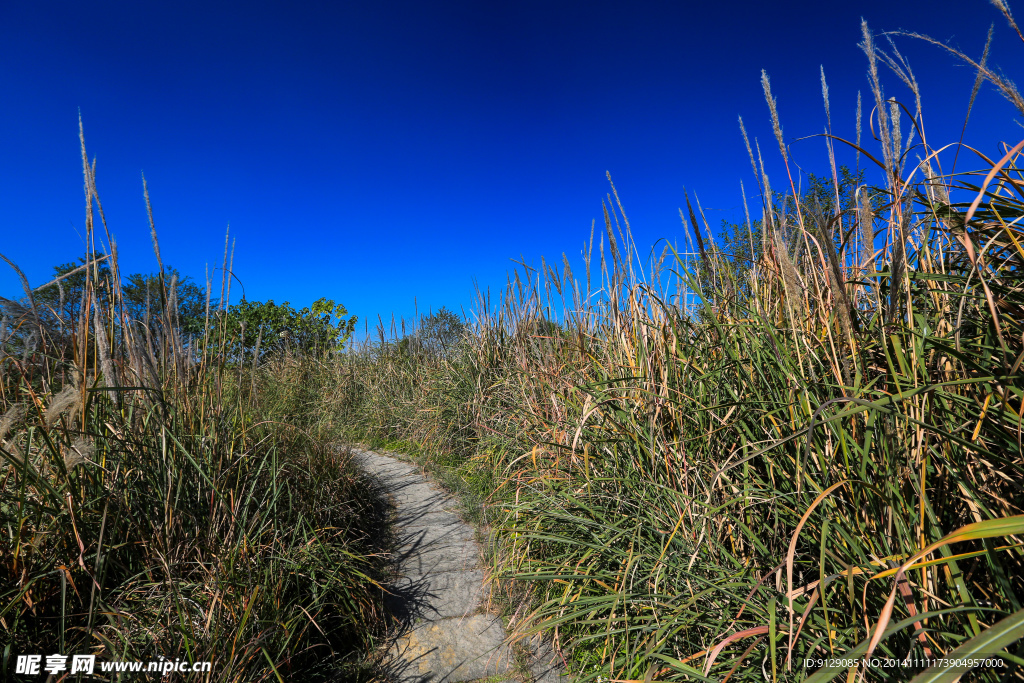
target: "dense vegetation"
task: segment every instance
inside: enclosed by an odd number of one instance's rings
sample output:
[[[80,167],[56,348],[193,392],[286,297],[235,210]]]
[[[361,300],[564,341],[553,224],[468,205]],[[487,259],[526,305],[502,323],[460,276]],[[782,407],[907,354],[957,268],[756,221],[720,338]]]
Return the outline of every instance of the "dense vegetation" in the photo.
[[[108,255],[92,248],[80,263],[57,266],[55,280],[34,290],[25,283],[23,299],[0,299],[0,639],[0,664],[4,679],[13,674],[18,654],[95,654],[99,660],[211,662],[213,670],[202,679],[219,681],[363,679],[372,674],[367,658],[384,623],[376,580],[381,570],[379,504],[341,450],[331,446],[333,434],[310,408],[309,368],[340,348],[355,321],[331,301],[321,300],[310,310],[246,302],[229,307],[230,282],[224,277],[218,299],[162,264],[153,227],[159,273],[123,277],[105,224],[95,185],[83,143],[87,200],[87,243],[111,245]]]
[[[522,600],[508,601],[516,638],[540,631],[554,637],[583,681],[854,679],[858,668],[805,667],[805,659],[869,654],[896,658],[1002,654],[1007,668],[972,671],[979,680],[1019,680],[1024,657],[1015,642],[1024,632],[1024,461],[1021,444],[1024,397],[1024,179],[1021,142],[994,159],[965,145],[937,145],[926,135],[914,76],[898,53],[880,50],[864,25],[873,101],[866,113],[876,145],[861,144],[862,135],[820,136],[828,169],[800,191],[766,75],[763,85],[786,177],[781,190],[769,183],[759,146],[745,139],[760,190],[760,219],[743,221],[717,242],[688,197],[681,213],[695,240],[689,251],[665,246],[650,263],[640,263],[619,198],[613,191],[604,206],[604,231],[588,243],[581,273],[564,263],[521,268],[498,297],[481,295],[476,317],[457,343],[433,341],[438,330],[457,330],[433,316],[412,335],[380,330],[380,339],[332,366],[334,392],[322,398],[353,436],[414,448],[491,500],[494,570]],[[884,95],[879,70],[887,67],[906,85],[913,99],[905,104]],[[990,81],[1024,114],[1024,100],[981,59],[977,82]],[[920,665],[860,668],[868,680],[903,680]],[[858,166],[843,170],[835,162],[838,145],[856,149]],[[827,124],[830,130],[828,88],[821,74]]]
[[[368,672],[360,665],[383,621],[373,580],[380,570],[374,502],[343,455],[327,445],[337,436],[405,446],[482,498],[495,536],[490,552],[515,639],[541,631],[554,639],[580,681],[905,679],[920,667],[807,667],[804,661],[828,657],[973,657],[1000,653],[1007,668],[973,670],[976,680],[1021,680],[1024,583],[1024,382],[1024,194],[1023,141],[994,159],[963,144],[937,145],[926,136],[916,81],[900,54],[879,49],[864,25],[873,101],[866,114],[876,146],[825,134],[826,170],[799,183],[766,76],[762,81],[786,178],[781,186],[769,183],[759,145],[743,136],[760,192],[760,217],[727,225],[714,240],[699,204],[686,197],[680,214],[694,240],[689,250],[662,244],[656,258],[641,262],[615,188],[604,204],[604,229],[587,244],[581,273],[563,263],[520,268],[497,297],[482,295],[472,324],[442,308],[408,331],[380,329],[377,342],[341,350],[354,327],[343,308],[323,299],[309,309],[250,301],[229,308],[228,259],[219,299],[160,264],[158,273],[121,278],[115,249],[57,269],[62,279],[4,304],[0,334],[0,533],[0,633],[4,672],[22,652],[92,652],[109,659],[214,661],[215,680],[304,679]],[[983,59],[970,64],[1024,115],[1024,98]],[[879,69],[888,67],[912,93],[909,104],[884,96]],[[89,244],[95,244],[93,172],[86,162]],[[838,146],[856,149],[854,165],[836,164]],[[822,74],[827,129],[831,104]]]

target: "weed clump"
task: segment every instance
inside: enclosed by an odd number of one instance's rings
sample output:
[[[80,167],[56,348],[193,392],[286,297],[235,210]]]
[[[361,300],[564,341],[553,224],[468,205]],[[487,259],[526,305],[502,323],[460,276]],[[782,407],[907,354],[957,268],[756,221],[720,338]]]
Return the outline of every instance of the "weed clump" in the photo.
[[[333,405],[349,433],[381,442],[404,442],[461,472],[481,471],[495,533],[494,569],[527,597],[509,609],[516,639],[543,632],[554,638],[581,680],[798,679],[864,674],[871,680],[896,680],[921,667],[822,666],[826,658],[1001,657],[1005,668],[976,669],[980,681],[1020,675],[1018,650],[1024,582],[1022,451],[1024,324],[1023,142],[993,160],[967,146],[936,147],[925,135],[916,80],[900,53],[880,50],[866,24],[862,28],[874,100],[869,119],[881,153],[862,148],[859,111],[855,150],[877,181],[836,163],[837,136],[825,135],[829,171],[800,191],[766,74],[762,82],[787,177],[781,191],[769,184],[758,144],[746,143],[760,188],[761,218],[735,227],[731,253],[701,235],[699,202],[685,213],[699,248],[693,254],[669,245],[647,264],[640,262],[615,188],[604,204],[605,230],[585,248],[583,275],[562,267],[520,268],[499,296],[484,295],[455,355],[410,357],[396,332],[336,363]],[[889,68],[912,92],[914,105],[907,107],[882,93],[880,68]],[[993,80],[983,58],[978,77]]]
[[[88,206],[86,243],[94,245],[106,238],[110,254],[91,247],[83,263],[55,282],[33,290],[24,277],[24,299],[0,301],[0,513],[0,667],[13,672],[18,654],[96,655],[99,661],[181,661],[212,664],[204,680],[366,679],[374,673],[366,658],[385,622],[376,578],[383,568],[376,544],[380,524],[378,502],[344,452],[330,446],[331,433],[318,429],[301,381],[302,368],[318,360],[284,351],[246,357],[244,341],[227,321],[226,305],[211,305],[210,285],[185,325],[177,273],[133,280],[140,301],[125,296],[114,243],[110,240],[82,141]],[[219,301],[231,295],[225,282]]]

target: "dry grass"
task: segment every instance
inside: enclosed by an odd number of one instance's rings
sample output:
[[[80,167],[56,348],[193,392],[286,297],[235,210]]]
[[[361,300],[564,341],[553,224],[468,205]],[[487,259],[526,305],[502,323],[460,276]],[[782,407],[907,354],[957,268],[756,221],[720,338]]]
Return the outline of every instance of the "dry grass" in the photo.
[[[639,263],[617,194],[607,197],[604,234],[588,244],[582,278],[565,267],[520,268],[499,296],[480,295],[477,322],[455,354],[408,355],[395,334],[337,363],[331,403],[350,432],[377,440],[409,443],[479,477],[494,506],[497,573],[528,587],[534,598],[513,614],[517,638],[541,630],[554,636],[583,680],[801,680],[811,675],[804,658],[864,654],[894,657],[1003,652],[1021,633],[1024,560],[1022,421],[1024,338],[1024,177],[1019,144],[994,161],[965,146],[956,172],[957,146],[933,146],[919,114],[884,96],[881,69],[889,68],[918,98],[913,74],[895,49],[882,52],[865,24],[864,38],[874,90],[873,120],[881,153],[857,147],[858,158],[873,165],[877,182],[841,198],[834,146],[851,144],[827,135],[831,201],[799,193],[766,76],[764,88],[788,176],[781,192],[770,187],[756,142],[748,147],[761,188],[761,219],[749,227],[753,262],[737,263],[699,235],[696,210],[688,211],[699,249]],[[905,680],[910,669],[859,668],[869,680]],[[818,670],[813,680],[859,675],[856,668]],[[998,680],[1004,669],[973,672],[979,680]],[[1011,647],[1007,665],[1024,663]]]
[[[152,661],[161,658],[213,663],[205,681],[365,679],[373,673],[365,658],[384,622],[374,578],[383,559],[375,555],[376,499],[343,453],[326,445],[330,437],[304,409],[305,368],[316,359],[278,358],[260,367],[229,355],[222,310],[208,311],[205,334],[194,340],[182,335],[174,282],[163,278],[144,319],[132,319],[124,304],[116,250],[107,231],[82,141],[87,194],[88,277],[77,319],[64,319],[43,307],[26,281],[23,301],[3,301],[0,347],[0,577],[0,666],[9,673],[18,654],[95,654],[102,660]],[[112,245],[111,254],[100,254],[99,243]]]

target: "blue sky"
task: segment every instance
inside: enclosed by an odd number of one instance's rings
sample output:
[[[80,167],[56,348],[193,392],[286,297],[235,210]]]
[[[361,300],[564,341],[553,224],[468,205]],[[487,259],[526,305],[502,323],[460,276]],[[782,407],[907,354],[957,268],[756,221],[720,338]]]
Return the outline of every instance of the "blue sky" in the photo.
[[[428,310],[470,306],[475,285],[500,287],[513,260],[578,255],[608,189],[604,173],[610,170],[642,250],[663,238],[684,239],[678,215],[683,186],[698,194],[712,224],[742,216],[738,182],[756,186],[736,124],[741,114],[782,180],[759,79],[762,68],[770,74],[787,140],[820,132],[824,124],[818,65],[830,81],[834,130],[852,138],[857,90],[869,101],[859,25],[862,15],[876,32],[901,28],[930,34],[979,57],[989,23],[997,23],[992,60],[1018,81],[1024,47],[992,6],[980,0],[749,3],[619,2],[265,2],[21,2],[0,5],[0,252],[22,266],[34,286],[46,282],[53,266],[83,254],[83,195],[76,118],[81,110],[90,156],[97,157],[98,188],[127,273],[155,270],[139,174],[148,178],[164,260],[198,281],[221,260],[226,226],[237,241],[235,268],[249,298],[307,305],[322,295],[342,302],[363,320]],[[974,74],[938,49],[905,38],[898,41],[922,84],[926,127],[932,143],[958,138]],[[1011,107],[987,86],[980,96],[965,139],[993,155],[1000,140],[1014,143],[1024,136]],[[821,140],[795,143],[793,157],[804,169],[822,172],[827,161]],[[0,295],[18,295],[17,279],[8,271],[0,272]],[[894,77],[886,74],[887,94],[907,98]]]

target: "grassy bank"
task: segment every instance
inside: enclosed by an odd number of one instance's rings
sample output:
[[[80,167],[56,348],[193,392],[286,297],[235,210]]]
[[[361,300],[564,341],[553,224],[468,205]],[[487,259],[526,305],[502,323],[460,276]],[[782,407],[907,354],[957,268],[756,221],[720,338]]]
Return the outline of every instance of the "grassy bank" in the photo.
[[[542,630],[556,638],[581,680],[802,680],[817,668],[804,659],[872,654],[879,657],[983,656],[1003,651],[1007,668],[1018,666],[1024,592],[1022,413],[1024,218],[1020,144],[994,160],[968,147],[937,145],[926,136],[914,79],[899,59],[877,49],[865,25],[864,38],[873,88],[864,114],[878,140],[856,150],[867,175],[836,167],[837,137],[820,137],[827,170],[804,191],[782,136],[767,76],[763,84],[787,178],[771,186],[757,145],[747,144],[760,191],[760,219],[741,223],[732,238],[715,242],[698,206],[680,211],[694,238],[692,250],[665,249],[641,263],[617,194],[604,203],[604,230],[588,243],[583,272],[573,272],[568,262],[518,270],[498,297],[481,296],[475,321],[460,334],[438,332],[437,318],[428,318],[418,334],[388,334],[328,369],[334,390],[323,398],[342,428],[358,438],[410,445],[466,479],[492,502],[495,571],[528,598],[509,610],[518,636]],[[907,83],[913,100],[906,107],[884,96],[878,70],[888,67]],[[869,680],[905,680],[917,666],[866,670]],[[978,81],[989,79],[1018,105],[1017,92],[982,65]],[[1005,668],[974,671],[979,680],[1019,679]],[[823,668],[812,679],[854,676],[858,668]]]
[[[0,534],[0,669],[5,680],[13,674],[17,655],[89,654],[100,660],[211,662],[209,674],[166,674],[172,679],[223,681],[288,680],[366,680],[374,673],[366,658],[384,622],[374,578],[383,566],[375,545],[379,530],[377,501],[343,453],[329,446],[333,436],[309,409],[309,370],[318,360],[285,353],[246,358],[208,287],[198,335],[186,336],[174,278],[165,274],[153,232],[160,274],[151,284],[142,316],[127,301],[115,250],[104,255],[95,245],[111,244],[83,143],[88,209],[86,227],[90,252],[77,275],[83,285],[70,309],[65,306],[69,278],[32,290],[26,281],[22,300],[0,300]],[[224,283],[218,299],[230,296]]]

